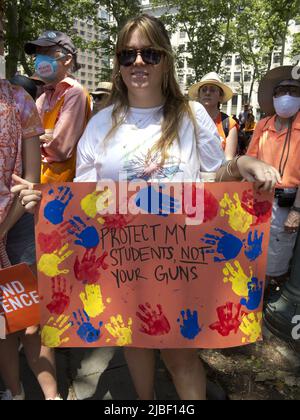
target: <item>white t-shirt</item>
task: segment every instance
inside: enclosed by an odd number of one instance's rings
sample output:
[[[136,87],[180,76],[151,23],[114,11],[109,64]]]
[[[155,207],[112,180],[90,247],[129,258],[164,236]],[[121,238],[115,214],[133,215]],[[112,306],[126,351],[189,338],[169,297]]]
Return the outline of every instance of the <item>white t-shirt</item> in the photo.
[[[214,123],[205,109],[201,104],[194,102],[193,107],[198,127],[198,132],[196,137],[194,126],[189,116],[184,117],[179,132],[179,141],[174,143],[168,154],[169,156],[162,168],[160,154],[149,153],[161,136],[161,123],[163,116],[163,107],[149,109],[131,108],[124,122],[109,140],[104,142],[105,138],[112,126],[112,114],[113,106],[107,108],[98,113],[89,123],[78,145],[77,158],[77,173],[75,182],[97,182],[103,179],[111,179],[117,181],[140,179],[151,182],[172,182],[195,181],[200,180],[200,172],[216,172],[222,164],[225,158],[218,132]]]

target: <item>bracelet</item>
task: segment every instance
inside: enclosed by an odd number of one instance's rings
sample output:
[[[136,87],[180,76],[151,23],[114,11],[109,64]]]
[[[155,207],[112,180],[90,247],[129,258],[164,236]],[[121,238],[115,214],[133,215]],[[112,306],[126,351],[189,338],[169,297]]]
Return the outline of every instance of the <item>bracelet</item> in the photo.
[[[299,213],[300,213],[300,207],[292,206],[291,208],[291,212],[292,211]]]
[[[231,178],[238,178],[242,179],[242,177],[239,171],[239,169],[237,164],[238,160],[243,156],[238,155],[240,156],[236,156],[233,160],[229,161],[229,162],[226,169],[228,174]],[[233,165],[235,165],[235,169],[239,172],[239,175],[237,177],[233,172]]]

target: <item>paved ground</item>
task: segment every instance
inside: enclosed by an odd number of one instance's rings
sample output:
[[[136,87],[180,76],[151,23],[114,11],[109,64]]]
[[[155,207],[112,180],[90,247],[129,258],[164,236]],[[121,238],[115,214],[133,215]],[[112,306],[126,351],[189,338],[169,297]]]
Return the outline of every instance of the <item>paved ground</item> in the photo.
[[[218,399],[222,393],[222,386],[233,400],[243,400],[247,399],[258,400],[271,400],[300,399],[300,352],[294,350],[284,342],[266,332],[264,342],[249,346],[236,349],[217,351],[201,351],[200,354],[206,365],[209,378],[212,382],[209,383],[209,393],[210,399]],[[57,366],[60,391],[64,399],[119,400],[135,400],[136,396],[121,349],[92,349],[57,350]],[[156,392],[158,400],[174,400],[178,399],[176,392],[164,367],[157,354]],[[28,367],[24,356],[21,351],[21,374],[26,394],[27,400],[42,400],[43,396],[36,381]],[[0,391],[3,391],[3,386],[0,381]]]

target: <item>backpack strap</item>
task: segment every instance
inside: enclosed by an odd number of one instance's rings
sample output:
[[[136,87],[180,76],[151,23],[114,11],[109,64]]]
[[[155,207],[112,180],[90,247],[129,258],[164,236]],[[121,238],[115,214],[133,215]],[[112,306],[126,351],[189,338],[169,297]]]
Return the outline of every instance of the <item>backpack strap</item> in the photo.
[[[226,114],[222,112],[221,111],[221,115],[223,130],[226,138],[227,138],[229,134],[230,130],[230,117]]]

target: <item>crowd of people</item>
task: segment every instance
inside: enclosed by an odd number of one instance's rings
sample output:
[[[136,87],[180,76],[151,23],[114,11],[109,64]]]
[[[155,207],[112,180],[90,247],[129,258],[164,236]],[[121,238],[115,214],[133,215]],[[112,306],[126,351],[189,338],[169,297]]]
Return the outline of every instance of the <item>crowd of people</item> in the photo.
[[[202,174],[213,174],[213,179],[220,182],[245,180],[256,183],[257,189],[274,190],[275,198],[273,211],[267,275],[270,283],[279,286],[287,275],[300,223],[300,169],[297,156],[300,156],[300,81],[292,79],[292,67],[286,66],[270,71],[262,80],[259,90],[259,100],[262,112],[267,116],[256,125],[252,108],[247,104],[238,119],[227,115],[222,110],[222,105],[229,101],[234,93],[215,72],[205,75],[200,82],[190,88],[188,97],[182,93],[176,78],[174,57],[168,33],[160,20],[147,15],[142,15],[129,21],[120,32],[116,46],[112,82],[100,84],[96,91],[91,93],[94,103],[92,119],[91,95],[71,76],[78,68],[76,47],[67,35],[57,31],[46,31],[38,39],[24,45],[25,52],[34,57],[35,75],[29,79],[18,75],[10,81],[0,80],[1,121],[0,142],[0,269],[25,261],[36,274],[33,215],[37,204],[41,199],[41,193],[34,188],[34,184],[60,182],[96,182],[103,178],[118,180],[130,173],[131,179],[145,178],[149,181],[172,182],[203,181]],[[19,375],[19,343],[23,344],[27,359],[48,401],[58,399],[54,351],[41,345],[38,325],[25,331],[8,336],[6,340],[0,341],[0,374],[7,390],[2,399],[21,400],[25,398]],[[181,400],[204,400],[206,396],[206,378],[204,368],[195,349],[170,349],[160,351]],[[155,363],[154,350],[124,348],[125,356],[139,399],[150,400],[154,398],[154,377]],[[137,171],[134,162],[137,155],[144,162],[145,172]],[[176,160],[178,171],[170,173],[165,169]],[[155,164],[149,167],[149,155]]]

